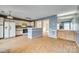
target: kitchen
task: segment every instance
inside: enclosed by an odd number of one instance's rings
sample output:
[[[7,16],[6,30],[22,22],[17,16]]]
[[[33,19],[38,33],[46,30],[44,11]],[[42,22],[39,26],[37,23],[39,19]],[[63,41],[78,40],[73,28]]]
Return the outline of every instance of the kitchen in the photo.
[[[42,29],[38,28],[35,27],[35,21],[33,20],[32,21],[29,21],[29,20],[24,20],[24,21],[22,19],[21,20],[15,20],[11,18],[4,18],[4,16],[6,16],[6,15],[3,15],[3,17],[0,17],[0,30],[2,30],[0,31],[0,39],[7,39],[8,38],[16,37],[16,36],[23,36],[24,35],[24,36],[27,36],[29,38],[31,37],[31,39],[36,36],[36,35],[39,36],[39,33],[40,33],[40,36],[42,36]],[[38,34],[35,35],[33,36],[32,36],[35,32],[33,32],[33,30],[38,32]],[[31,31],[33,32],[33,34],[29,35]],[[30,30],[32,30],[30,31]],[[2,15],[2,14],[1,15]],[[31,28],[31,29],[30,28]],[[40,30],[39,30],[40,29]],[[38,31],[39,30],[39,31]],[[41,31],[40,30],[41,30]],[[40,31],[40,32],[39,32]]]

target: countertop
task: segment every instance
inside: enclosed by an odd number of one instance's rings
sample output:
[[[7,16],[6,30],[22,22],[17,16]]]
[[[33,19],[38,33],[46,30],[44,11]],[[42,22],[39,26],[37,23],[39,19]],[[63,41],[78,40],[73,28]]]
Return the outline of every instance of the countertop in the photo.
[[[15,29],[17,30],[15,31],[23,30],[24,29],[28,29],[25,27],[19,27]]]
[[[43,29],[41,28],[31,27],[33,28],[26,28],[29,29]]]
[[[67,30],[61,29],[56,31],[64,31],[73,32],[77,32],[73,30]]]

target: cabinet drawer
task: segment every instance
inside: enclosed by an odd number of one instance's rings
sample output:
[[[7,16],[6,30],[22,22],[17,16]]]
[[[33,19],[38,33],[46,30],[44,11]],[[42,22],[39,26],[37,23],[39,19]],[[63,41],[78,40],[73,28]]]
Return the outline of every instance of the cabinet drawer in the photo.
[[[22,35],[23,33],[23,31],[16,31],[16,35]]]

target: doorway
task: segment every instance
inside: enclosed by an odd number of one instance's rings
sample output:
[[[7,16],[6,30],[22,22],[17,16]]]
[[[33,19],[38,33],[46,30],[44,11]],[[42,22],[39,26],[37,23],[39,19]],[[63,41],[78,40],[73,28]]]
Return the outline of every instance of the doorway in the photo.
[[[43,36],[48,36],[49,30],[49,19],[44,19],[46,20],[42,20],[42,24],[44,25],[42,25],[43,29]]]
[[[43,36],[47,36],[48,38],[49,30],[49,19],[45,19],[37,21],[36,20],[36,24],[35,27],[38,28],[42,28],[42,29],[43,33],[42,31]]]

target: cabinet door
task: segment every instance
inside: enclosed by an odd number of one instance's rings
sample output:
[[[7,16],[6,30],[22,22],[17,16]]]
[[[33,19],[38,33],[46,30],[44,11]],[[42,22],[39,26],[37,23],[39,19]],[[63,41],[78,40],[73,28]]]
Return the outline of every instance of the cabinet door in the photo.
[[[69,38],[68,39],[72,41],[76,41],[75,40],[76,35],[75,37],[76,33],[74,32],[70,32],[69,34]]]
[[[5,22],[4,27],[4,38],[9,38],[9,22]]]
[[[10,37],[15,37],[15,22],[10,22],[9,25],[10,29],[9,27],[10,33]]]

